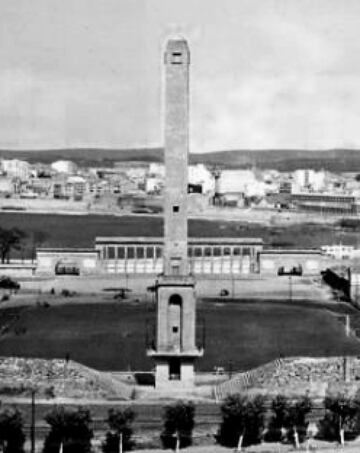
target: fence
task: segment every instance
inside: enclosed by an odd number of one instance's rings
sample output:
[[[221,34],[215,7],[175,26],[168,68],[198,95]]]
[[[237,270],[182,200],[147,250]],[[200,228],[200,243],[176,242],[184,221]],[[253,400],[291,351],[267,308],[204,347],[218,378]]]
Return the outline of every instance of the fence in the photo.
[[[249,388],[256,382],[259,377],[263,376],[265,372],[269,372],[271,370],[275,371],[280,368],[283,363],[283,359],[277,359],[265,365],[242,373],[236,374],[233,378],[218,385],[214,389],[214,394],[216,402],[219,402],[225,399],[227,396],[238,393]]]

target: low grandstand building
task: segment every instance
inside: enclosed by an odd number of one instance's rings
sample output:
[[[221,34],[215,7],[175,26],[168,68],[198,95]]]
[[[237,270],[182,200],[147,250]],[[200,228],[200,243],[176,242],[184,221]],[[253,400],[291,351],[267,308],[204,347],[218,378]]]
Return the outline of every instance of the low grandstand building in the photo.
[[[99,258],[99,252],[92,248],[87,249],[59,248],[41,248],[37,250],[37,262],[36,273],[39,274],[64,275],[89,275],[101,273],[101,264]]]
[[[259,238],[189,238],[188,252],[190,267],[190,272],[196,275],[207,274],[242,274],[257,273],[259,269],[259,253],[263,248],[263,241]],[[163,271],[163,239],[159,237],[96,237],[95,247],[99,254],[103,269],[107,273],[119,273],[158,274]]]
[[[257,238],[193,238],[188,240],[188,252],[190,272],[199,279],[233,279],[254,278],[275,276],[301,269],[301,275],[318,275],[327,265],[329,258],[319,249],[302,250],[290,249],[263,249],[263,239]],[[37,274],[86,276],[91,275],[102,276],[111,278],[117,275],[130,276],[154,279],[163,272],[163,249],[164,245],[162,237],[96,237],[94,248],[83,249],[69,248],[56,248],[49,249],[41,248],[37,250]]]
[[[276,275],[297,274],[302,275],[319,275],[323,267],[323,256],[320,250],[302,250],[282,249],[280,250],[276,249],[272,250],[268,249],[260,252],[259,260],[260,266],[260,273],[263,275],[275,276]]]

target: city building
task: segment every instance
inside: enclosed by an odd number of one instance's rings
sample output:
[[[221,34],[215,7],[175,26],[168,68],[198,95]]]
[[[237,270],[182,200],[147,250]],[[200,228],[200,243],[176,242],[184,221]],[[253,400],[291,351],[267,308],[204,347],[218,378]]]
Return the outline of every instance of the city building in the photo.
[[[334,244],[332,245],[325,245],[320,248],[322,253],[326,256],[339,260],[345,260],[352,259],[353,257],[356,253],[354,246],[345,245],[341,244]]]
[[[160,193],[162,190],[164,185],[164,181],[162,177],[156,176],[147,176],[146,178],[145,189],[147,193]]]
[[[35,194],[38,196],[49,196],[51,193],[53,184],[50,178],[40,178],[34,177],[36,178],[30,178],[27,182],[22,185],[21,190],[22,194],[26,193],[30,193]]]
[[[195,165],[190,165],[188,169],[188,178],[189,184],[198,185],[202,186],[202,193],[214,192],[215,186],[213,177],[208,169],[204,164],[197,164]]]
[[[65,175],[54,179],[52,183],[52,188],[53,198],[58,199],[71,199],[75,201],[79,201],[82,200],[87,191],[87,183],[85,178],[81,176],[65,176]]]
[[[12,178],[5,176],[1,176],[0,179],[0,195],[5,197],[9,196],[13,194],[15,190],[14,185]]]
[[[324,171],[317,171],[310,169],[299,169],[293,172],[293,184],[295,191],[311,190],[317,192],[325,189],[326,185],[326,175]]]
[[[360,211],[360,207],[357,199],[354,195],[350,195],[342,193],[323,193],[303,192],[293,193],[291,195],[291,203],[299,210],[311,211],[323,215],[331,214],[336,215],[357,215]]]
[[[26,161],[15,159],[3,159],[0,161],[1,171],[3,172],[8,176],[17,179],[21,181],[27,181],[31,177],[32,171],[32,166]]]
[[[72,175],[76,174],[78,170],[78,166],[73,162],[69,160],[60,160],[53,162],[51,165],[51,169],[56,172],[59,173],[67,174]]]

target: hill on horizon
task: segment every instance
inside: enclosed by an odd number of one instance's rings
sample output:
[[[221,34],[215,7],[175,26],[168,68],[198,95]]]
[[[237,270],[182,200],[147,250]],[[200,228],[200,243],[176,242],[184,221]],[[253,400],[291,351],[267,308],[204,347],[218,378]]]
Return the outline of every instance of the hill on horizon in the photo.
[[[219,165],[224,168],[247,168],[254,167],[275,169],[281,171],[291,171],[301,168],[312,168],[318,170],[322,169],[335,172],[343,172],[348,171],[355,172],[360,171],[360,150],[344,149],[316,150],[279,149],[270,149],[266,150],[229,150],[190,154],[190,164],[202,163],[209,166]],[[163,162],[164,148],[113,149],[107,148],[67,148],[65,149],[33,150],[12,150],[0,149],[0,158],[16,158],[26,160],[32,163],[40,163],[49,164],[54,161],[63,159],[75,161],[79,166],[86,167],[102,166],[111,167],[117,162]]]

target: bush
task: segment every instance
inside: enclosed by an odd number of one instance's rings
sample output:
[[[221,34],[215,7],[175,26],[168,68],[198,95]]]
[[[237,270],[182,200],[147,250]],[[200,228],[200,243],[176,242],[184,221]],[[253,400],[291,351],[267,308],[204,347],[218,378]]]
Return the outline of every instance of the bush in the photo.
[[[324,401],[325,411],[324,418],[319,423],[319,437],[329,441],[341,441],[340,430],[344,430],[344,436],[345,440],[351,440],[360,432],[359,425],[359,401],[342,395],[326,397]]]
[[[0,444],[4,453],[23,453],[24,451],[25,436],[24,432],[23,421],[21,412],[16,409],[7,409],[0,412]]]
[[[44,395],[45,397],[50,399],[55,398],[55,388],[52,384],[51,386],[47,386],[44,390]]]
[[[181,449],[189,446],[192,444],[192,433],[194,426],[194,422],[195,408],[192,402],[184,402],[180,401],[175,404],[165,408],[164,417],[164,427],[160,437],[164,448],[171,448],[174,450],[178,441]]]
[[[130,409],[128,408],[123,411],[119,410],[110,409],[108,413],[108,417],[107,421],[110,429],[106,434],[106,439],[102,446],[102,451],[105,453],[119,453],[120,435],[122,433],[122,439],[123,451],[127,451],[131,450],[134,444],[131,438],[132,436],[132,423],[135,417],[135,413]]]
[[[1,302],[8,301],[10,299],[10,295],[6,293],[4,294],[3,294],[1,298]]]
[[[43,452],[46,453],[58,453],[61,443],[63,444],[63,453],[91,453],[91,440],[93,436],[93,433],[90,427],[92,421],[89,410],[79,408],[78,410],[66,409],[63,407],[55,407],[51,412],[46,415],[45,420],[50,426],[50,431],[45,440]]]
[[[222,422],[217,436],[217,440],[221,445],[232,448],[237,447],[240,436],[243,436],[242,446],[246,446],[259,443],[261,442],[264,428],[265,411],[264,398],[260,395],[250,399],[239,394],[237,395],[229,396],[224,402],[221,407],[222,417]]]

